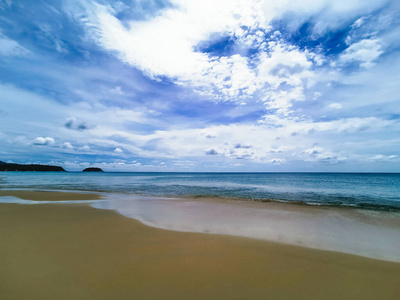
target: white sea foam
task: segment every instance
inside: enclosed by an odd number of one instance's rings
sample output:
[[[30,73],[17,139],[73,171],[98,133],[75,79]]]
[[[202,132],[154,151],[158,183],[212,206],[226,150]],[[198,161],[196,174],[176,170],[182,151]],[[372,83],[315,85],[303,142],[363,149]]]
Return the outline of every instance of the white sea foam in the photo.
[[[400,262],[400,213],[393,213],[379,212],[379,216],[373,216],[349,209],[324,208],[249,202],[245,201],[211,200],[197,200],[173,198],[138,197],[125,195],[118,197],[114,196],[107,201],[93,203],[94,208],[113,209],[125,216],[136,219],[149,226],[178,231],[210,233],[240,236],[314,248],[341,252],[379,259]]]
[[[55,201],[44,201],[26,200],[11,196],[2,196],[4,197],[0,197],[0,203],[13,204],[37,205],[44,204],[71,204],[84,203],[89,204],[99,202],[105,202],[108,200],[75,200]]]

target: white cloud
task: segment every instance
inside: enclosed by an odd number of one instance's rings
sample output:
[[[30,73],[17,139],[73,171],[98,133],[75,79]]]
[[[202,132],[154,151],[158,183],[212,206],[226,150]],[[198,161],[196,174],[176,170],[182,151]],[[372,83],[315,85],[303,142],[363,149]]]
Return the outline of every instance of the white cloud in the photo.
[[[275,165],[279,165],[284,163],[287,161],[284,159],[278,158],[275,158],[268,160],[268,163],[271,163]]]
[[[277,89],[280,84],[284,82],[292,86],[297,86],[301,85],[302,79],[306,79],[312,75],[307,71],[312,65],[311,57],[313,56],[306,52],[299,51],[296,47],[280,42],[270,42],[266,50],[260,54],[260,59],[257,70],[261,79],[268,83],[273,89]]]
[[[126,135],[127,140],[134,142],[138,150],[132,151],[146,157],[167,157],[172,158],[218,156],[218,159],[242,159],[262,163],[273,163],[273,159],[281,159],[289,162],[295,160],[336,163],[344,161],[349,156],[340,153],[343,143],[354,141],[354,133],[362,139],[379,134],[382,130],[389,131],[398,126],[398,122],[394,120],[385,120],[373,118],[348,118],[322,122],[307,120],[279,119],[275,126],[263,125],[257,125],[235,124],[215,126],[199,129],[185,129],[162,131],[157,131],[148,135]],[[152,151],[142,151],[142,147],[152,140],[157,140],[157,143]],[[321,145],[320,153],[313,153],[306,149],[311,149],[317,139]],[[215,137],[211,139],[204,138],[204,132],[213,132]],[[351,153],[355,146],[346,146],[347,151]],[[105,137],[114,135],[116,132],[109,132]],[[371,147],[370,152],[377,148]]]
[[[343,162],[348,159],[347,158],[347,157],[339,153],[334,153],[323,148],[319,147],[314,147],[312,148],[307,149],[302,153],[306,155],[304,155],[304,159],[310,161],[314,161],[331,164],[335,164],[338,163]]]
[[[92,165],[88,162],[70,161],[67,160],[62,162],[58,161],[50,162],[50,164],[55,165],[60,165],[64,167],[67,171],[70,170],[78,170],[80,171],[86,168],[91,166]]]
[[[342,109],[342,105],[339,103],[332,103],[328,105],[330,106],[329,107],[333,109]]]
[[[173,8],[165,9],[161,14],[146,22],[138,21],[129,22],[129,29],[124,28],[117,18],[113,16],[113,10],[108,7],[97,5],[97,20],[100,31],[98,38],[105,48],[118,51],[122,59],[141,68],[152,76],[165,75],[173,77],[191,73],[193,69],[201,67],[201,63],[208,62],[208,58],[202,54],[192,50],[200,41],[208,39],[213,32],[229,32],[243,25],[254,25],[253,9],[245,0],[231,1],[213,1],[209,0],[201,1],[181,1],[175,0]]]
[[[362,26],[365,22],[367,19],[367,17],[363,16],[365,17],[362,17],[356,20],[351,26],[353,28],[358,28]]]
[[[62,144],[62,148],[65,149],[73,149],[74,148],[70,142],[66,142]]]
[[[374,64],[373,62],[383,53],[379,39],[364,39],[360,41],[349,46],[339,58],[339,62],[343,64],[354,62],[358,62],[361,67],[368,68],[373,66]]]
[[[316,25],[313,30],[313,35],[320,36],[330,30],[334,30],[353,20],[360,15],[367,14],[389,2],[386,0],[371,0],[367,1],[361,0],[305,0],[301,1],[285,0],[267,0],[261,1],[264,14],[264,20],[267,25],[274,19],[279,18],[287,14],[291,17],[288,26],[288,30],[296,31],[302,24],[312,18]]]
[[[381,6],[386,1],[378,0],[366,2],[358,0],[340,1],[333,2],[326,0],[321,1],[309,0],[298,2],[270,0],[266,1],[227,0],[188,1],[174,0],[171,7],[166,8],[149,19],[122,23],[116,16],[115,8],[98,4],[88,9],[86,23],[91,36],[105,49],[114,53],[123,61],[138,68],[154,79],[166,76],[177,84],[191,87],[200,94],[222,101],[233,101],[244,104],[248,101],[253,101],[252,96],[264,102],[267,108],[282,117],[289,117],[293,112],[294,102],[307,100],[307,92],[320,81],[339,77],[322,66],[327,59],[322,55],[287,44],[279,31],[271,33],[270,22],[290,12],[294,16],[287,29],[298,26],[294,23],[303,24],[309,16],[315,17],[315,35],[321,34],[326,30],[341,26],[361,14]],[[379,39],[365,39],[350,45],[340,57],[337,66],[355,62],[364,68],[371,67],[383,52]],[[230,36],[235,38],[235,47],[244,51],[237,51],[232,54],[217,55],[201,52],[196,50],[200,43],[214,40],[218,37]],[[256,55],[249,57],[244,54],[250,48],[259,50]],[[353,27],[361,26],[365,18],[358,18]],[[320,91],[314,91],[314,95],[321,95]],[[245,31],[246,26],[252,30]]]
[[[270,101],[274,96],[274,92],[283,82],[297,89],[289,92],[293,99],[286,100],[282,109],[287,113],[291,100],[302,100],[301,86],[314,75],[309,70],[313,63],[320,64],[321,58],[313,53],[304,52],[280,42],[265,43],[264,31],[270,30],[268,26],[262,26],[264,18],[259,1],[235,0],[180,1],[174,0],[173,7],[164,10],[153,18],[145,21],[130,21],[126,27],[114,16],[115,12],[111,7],[95,5],[96,15],[89,15],[93,38],[106,49],[115,53],[125,62],[137,67],[153,78],[165,75],[178,84],[191,86],[202,95],[212,95],[215,99],[239,101],[266,87],[271,93],[264,98]],[[258,56],[250,58],[237,53],[228,56],[218,56],[196,51],[196,47],[200,42],[212,39],[214,34],[235,36],[238,47],[256,47],[261,51]],[[245,26],[253,29],[260,28],[260,30],[252,32],[242,31]],[[281,101],[272,100],[275,108]],[[278,32],[273,38],[279,39]]]
[[[49,137],[36,137],[32,142],[33,145],[50,146],[54,144],[55,142],[53,138]]]
[[[92,16],[91,25],[96,25],[97,29],[93,31],[95,38],[105,48],[116,52],[122,60],[141,69],[151,77],[166,76],[174,79],[178,84],[191,84],[198,88],[200,92],[205,90],[210,84],[217,87],[224,94],[229,97],[237,96],[240,91],[248,93],[254,92],[252,79],[255,75],[248,67],[248,61],[239,55],[221,58],[209,56],[208,54],[195,51],[195,47],[202,41],[207,40],[215,33],[228,34],[242,33],[241,26],[254,26],[260,17],[254,4],[249,4],[247,0],[191,1],[174,0],[172,8],[166,9],[160,14],[148,21],[131,21],[126,29],[114,15],[115,11],[109,7],[96,5],[96,16]]]
[[[119,153],[123,153],[123,150],[122,149],[117,147],[116,149],[115,147],[114,153],[121,154]]]
[[[79,150],[83,151],[87,152],[85,151],[89,151],[92,149],[87,145],[85,145],[80,148],[79,149]]]

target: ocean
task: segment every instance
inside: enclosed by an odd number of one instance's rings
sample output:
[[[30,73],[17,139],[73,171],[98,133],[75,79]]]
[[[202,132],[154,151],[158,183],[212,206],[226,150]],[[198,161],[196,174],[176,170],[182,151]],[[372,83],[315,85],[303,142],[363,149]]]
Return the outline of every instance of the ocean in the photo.
[[[348,253],[378,259],[400,262],[400,174],[278,173],[89,173],[69,172],[65,173],[51,172],[1,172],[0,177],[0,189],[7,190],[15,189],[65,191],[95,191],[104,196],[101,200],[85,201],[57,201],[56,204],[87,203],[98,209],[109,209],[153,227],[178,231],[221,234],[238,236],[319,249]],[[38,205],[56,202],[48,201],[34,201],[7,196],[0,198],[0,203],[15,203],[29,205]]]
[[[309,205],[352,207],[373,210],[400,211],[400,174],[368,173],[132,173],[106,172],[102,173],[60,172],[0,172],[0,189],[58,190],[72,190],[110,192],[126,193],[143,196],[224,198],[239,199],[254,201],[270,201],[285,202]]]

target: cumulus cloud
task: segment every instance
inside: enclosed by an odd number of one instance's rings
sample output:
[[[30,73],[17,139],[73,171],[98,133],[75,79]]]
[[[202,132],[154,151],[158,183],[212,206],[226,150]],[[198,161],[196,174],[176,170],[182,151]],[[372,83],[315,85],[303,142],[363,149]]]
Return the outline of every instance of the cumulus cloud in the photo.
[[[44,146],[50,146],[54,144],[55,142],[53,138],[49,137],[36,137],[32,142],[33,145]]]
[[[123,150],[122,149],[117,147],[116,149],[115,147],[114,153],[121,154],[119,153],[123,153]]]
[[[340,57],[339,62],[343,64],[354,62],[360,63],[360,67],[368,68],[373,66],[375,61],[383,52],[380,41],[377,39],[364,39],[360,41],[349,46]]]
[[[70,142],[66,142],[62,144],[62,149],[73,149],[74,148]]]

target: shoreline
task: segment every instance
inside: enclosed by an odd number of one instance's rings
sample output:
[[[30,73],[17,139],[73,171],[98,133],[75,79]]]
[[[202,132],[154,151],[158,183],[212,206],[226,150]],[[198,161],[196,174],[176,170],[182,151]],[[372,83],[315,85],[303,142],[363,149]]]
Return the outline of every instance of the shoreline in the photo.
[[[152,227],[183,232],[195,232],[244,237],[322,250],[351,254],[376,259],[400,263],[400,214],[396,212],[373,212],[354,209],[328,208],[318,206],[290,205],[283,203],[264,203],[213,198],[193,199],[187,198],[135,197],[126,195],[125,199],[114,199],[110,202],[94,203],[94,208],[111,209],[125,216],[138,220],[144,224]]]
[[[139,194],[128,192],[87,189],[46,189],[41,188],[37,189],[27,188],[8,188],[5,190],[0,190],[0,198],[2,193],[6,196],[6,193],[20,192],[20,191],[28,194],[32,192],[49,192],[78,194],[109,195],[117,194],[120,195],[130,195],[134,197],[162,198],[171,199],[182,199],[205,200],[214,199],[218,201],[234,201],[254,203],[259,203],[283,205],[290,205],[302,207],[303,206],[312,208],[313,207],[325,209],[361,210],[394,213],[400,213],[400,207],[386,204],[382,205],[380,204],[372,205],[368,203],[348,204],[339,204],[332,202],[317,202],[296,200],[255,198],[237,197],[213,195],[177,195],[167,194],[165,195]]]
[[[400,214],[396,212],[373,212],[354,209],[346,209],[331,207],[296,205],[274,202],[257,202],[244,200],[224,198],[183,198],[139,196],[130,194],[110,193],[50,191],[9,190],[0,192],[0,203],[3,195],[3,203],[36,204],[50,204],[54,201],[60,204],[76,204],[85,203],[97,209],[103,209],[112,210],[122,215],[139,221],[143,224],[154,228],[170,230],[179,232],[204,233],[248,238],[325,251],[331,251],[375,259],[400,263],[400,255],[397,251],[400,247]]]
[[[29,205],[0,204],[0,234],[4,246],[0,248],[0,260],[2,267],[0,271],[0,291],[6,299],[98,299],[102,300],[121,299],[213,299],[362,299],[395,299],[400,291],[398,280],[400,273],[400,264],[352,255],[306,248],[247,238],[213,234],[179,232],[149,227],[136,220],[122,216],[115,211],[95,209],[86,204],[55,205],[55,204]]]

